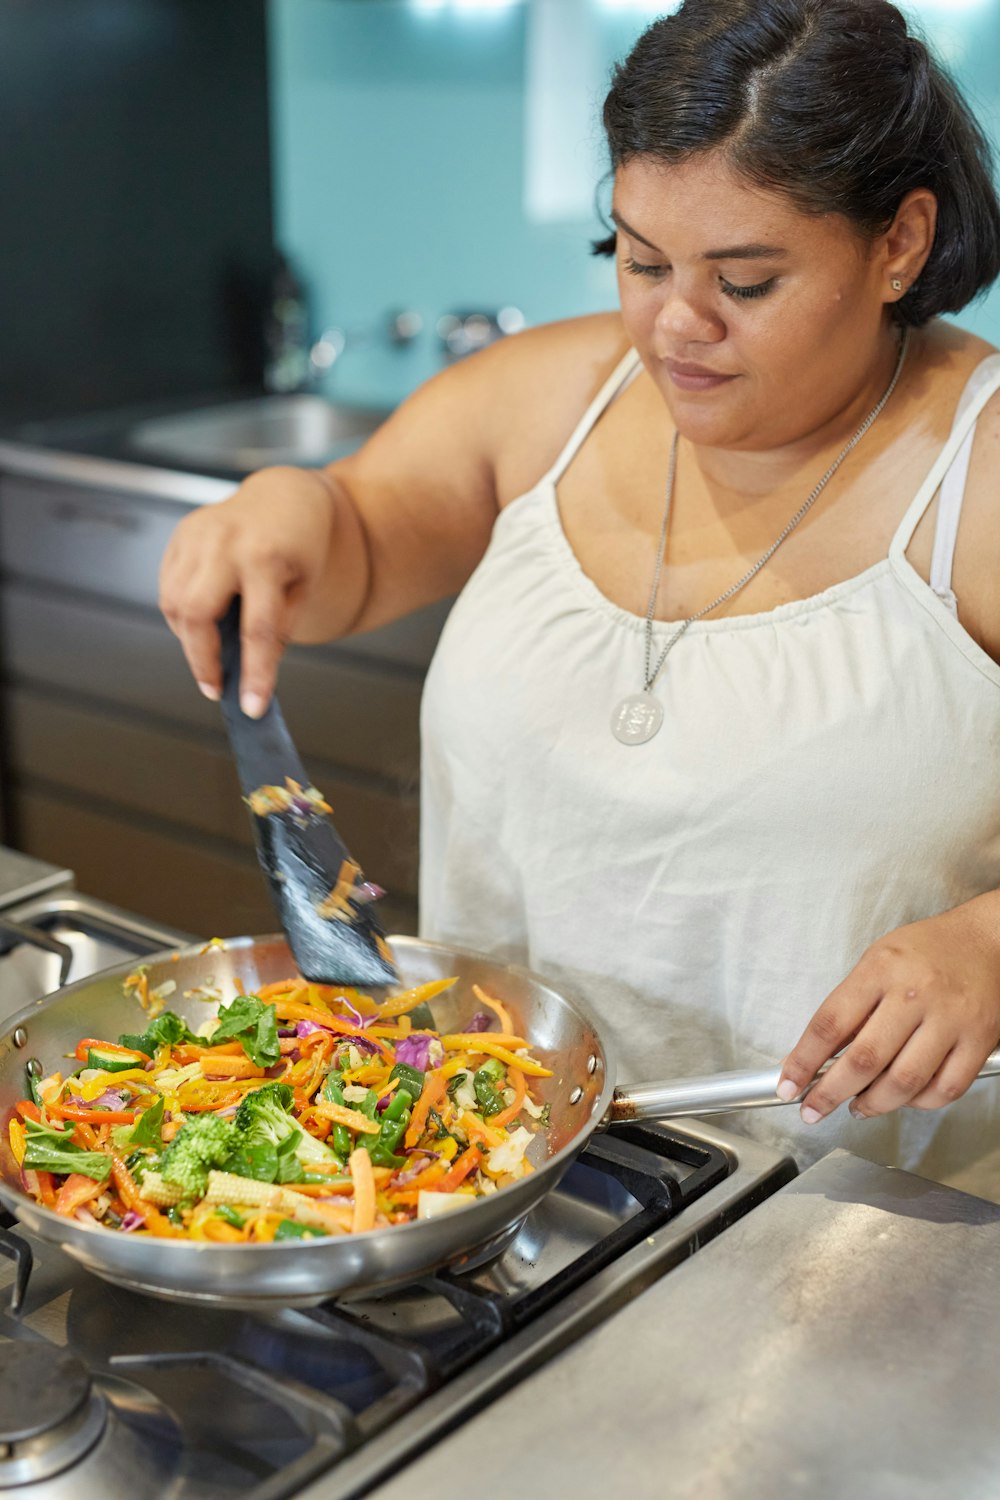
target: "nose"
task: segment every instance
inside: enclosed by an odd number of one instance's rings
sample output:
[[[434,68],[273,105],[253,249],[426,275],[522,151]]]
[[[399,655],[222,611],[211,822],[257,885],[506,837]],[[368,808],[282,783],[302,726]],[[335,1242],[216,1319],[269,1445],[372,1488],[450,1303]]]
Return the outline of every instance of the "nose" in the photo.
[[[679,285],[679,278],[672,278],[664,290],[663,298],[655,319],[655,329],[665,352],[678,350],[689,344],[718,342],[725,338],[725,323],[692,288],[686,289]]]

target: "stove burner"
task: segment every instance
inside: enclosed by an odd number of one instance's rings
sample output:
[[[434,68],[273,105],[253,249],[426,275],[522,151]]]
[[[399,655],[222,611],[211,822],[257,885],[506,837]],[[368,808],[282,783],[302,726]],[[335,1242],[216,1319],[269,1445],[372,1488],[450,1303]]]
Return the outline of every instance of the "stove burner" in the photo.
[[[110,1375],[92,1377],[81,1361],[53,1345],[20,1340],[0,1347],[0,1492],[15,1490],[27,1500],[91,1500],[162,1500],[171,1493],[179,1466],[180,1433],[172,1414],[154,1396],[130,1382]]]
[[[108,1420],[105,1399],[93,1391],[91,1379],[84,1365],[73,1356],[49,1345],[19,1342],[0,1349],[0,1490],[52,1477],[79,1460],[98,1441]]]

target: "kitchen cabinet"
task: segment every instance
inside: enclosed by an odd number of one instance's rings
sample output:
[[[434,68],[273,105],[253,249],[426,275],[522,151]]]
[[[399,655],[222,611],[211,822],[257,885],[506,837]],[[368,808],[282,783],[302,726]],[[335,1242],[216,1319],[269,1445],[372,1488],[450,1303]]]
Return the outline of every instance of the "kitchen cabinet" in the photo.
[[[271,930],[276,920],[253,852],[251,832],[225,742],[219,709],[197,693],[179,647],[156,608],[158,565],[167,540],[185,508],[182,500],[128,489],[129,465],[119,464],[117,484],[78,485],[40,473],[0,472],[0,627],[4,805],[8,840],[25,852],[68,866],[91,893],[183,929],[223,935]],[[390,892],[381,909],[389,930],[415,931],[418,845],[419,705],[423,676],[446,611],[441,605],[342,645],[289,650],[281,675],[282,707],[313,779],[332,803],[338,827],[366,873]]]

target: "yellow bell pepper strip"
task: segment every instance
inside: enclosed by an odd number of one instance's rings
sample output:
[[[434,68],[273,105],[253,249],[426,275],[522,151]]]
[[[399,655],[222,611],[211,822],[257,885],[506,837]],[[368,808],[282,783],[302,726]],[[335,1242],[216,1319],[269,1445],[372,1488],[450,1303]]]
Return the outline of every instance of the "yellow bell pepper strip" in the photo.
[[[354,1184],[354,1209],[351,1228],[353,1233],[363,1232],[373,1228],[375,1221],[375,1185],[371,1158],[368,1152],[362,1148],[357,1148],[351,1154],[348,1161],[348,1170]]]
[[[495,1013],[499,1019],[501,1032],[506,1033],[514,1033],[514,1027],[509,1013],[503,1003],[488,995],[480,986],[473,984],[472,989],[477,1000]]]
[[[518,1057],[505,1046],[494,1041],[493,1034],[447,1035],[440,1039],[446,1050],[454,1050],[459,1046],[473,1054],[480,1053],[497,1058],[509,1068],[519,1069],[530,1076],[541,1077],[552,1077],[552,1071],[544,1067],[533,1059]]]
[[[424,984],[389,999],[377,1010],[378,1020],[383,1021],[401,1015],[428,1001],[456,983],[455,976]]]
[[[131,1069],[126,1071],[98,1073],[84,1083],[77,1082],[73,1090],[76,1095],[88,1103],[97,1098],[107,1089],[127,1087],[132,1093],[151,1092],[153,1085],[151,1075],[143,1069]]]
[[[12,1117],[8,1124],[8,1137],[12,1153],[18,1167],[22,1166],[26,1148],[26,1137],[24,1127],[18,1119]]]

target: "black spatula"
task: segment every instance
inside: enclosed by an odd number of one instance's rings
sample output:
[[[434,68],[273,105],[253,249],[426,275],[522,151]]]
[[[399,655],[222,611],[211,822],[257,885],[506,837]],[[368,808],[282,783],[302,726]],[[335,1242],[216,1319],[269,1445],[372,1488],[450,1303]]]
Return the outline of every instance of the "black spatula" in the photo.
[[[248,802],[259,862],[264,871],[281,925],[302,976],[316,983],[366,986],[395,983],[398,977],[384,935],[374,916],[371,890],[309,782],[275,697],[259,721],[246,716],[240,708],[240,600],[236,598],[220,625],[223,678],[222,710],[243,793]]]

